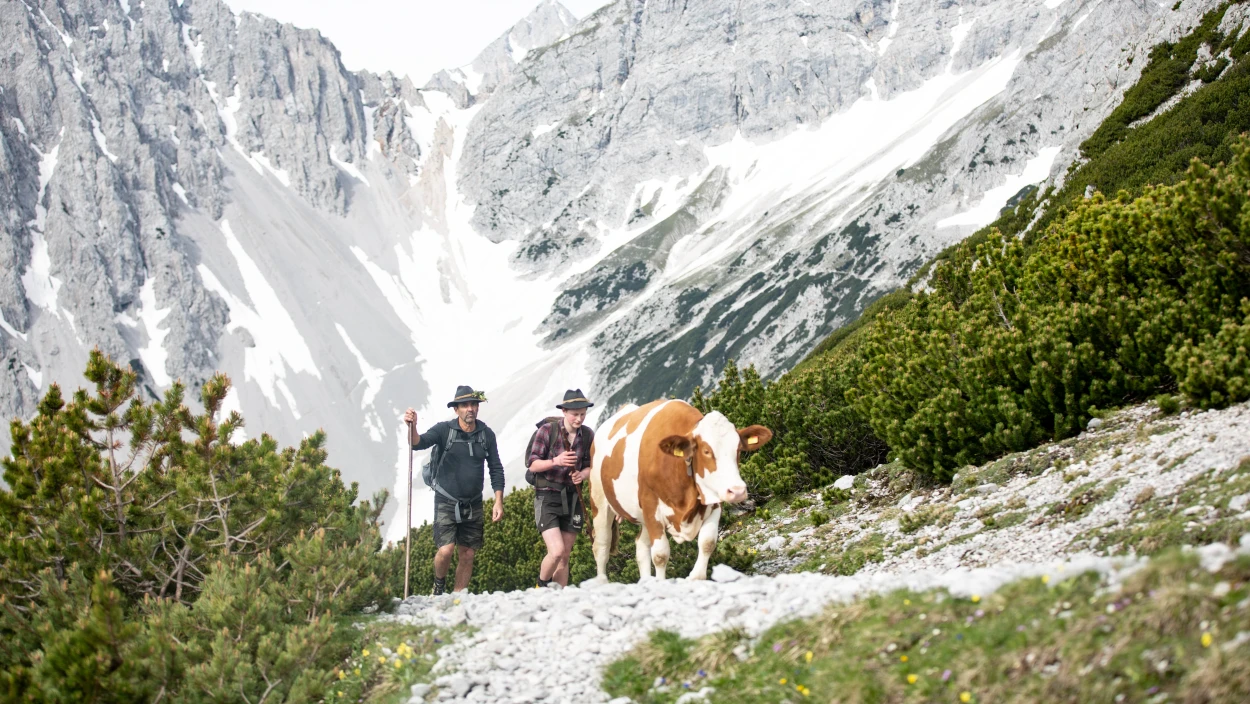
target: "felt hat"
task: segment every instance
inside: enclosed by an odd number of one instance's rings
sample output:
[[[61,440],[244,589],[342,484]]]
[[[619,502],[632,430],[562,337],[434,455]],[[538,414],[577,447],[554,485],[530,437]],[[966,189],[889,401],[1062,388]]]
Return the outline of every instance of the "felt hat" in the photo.
[[[562,410],[574,410],[588,408],[595,404],[588,400],[580,389],[572,389],[565,392],[563,402],[556,405],[556,408]]]
[[[472,387],[465,385],[458,386],[453,400],[447,403],[447,408],[452,408],[461,403],[470,402],[484,402],[487,400],[483,391],[475,391]]]

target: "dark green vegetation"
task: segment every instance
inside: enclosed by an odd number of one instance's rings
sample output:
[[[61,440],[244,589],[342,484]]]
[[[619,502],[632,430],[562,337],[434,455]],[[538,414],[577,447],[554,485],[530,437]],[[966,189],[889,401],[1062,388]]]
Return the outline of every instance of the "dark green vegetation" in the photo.
[[[468,589],[475,592],[509,591],[534,587],[546,548],[534,525],[534,489],[527,488],[508,493],[504,500],[504,519],[497,523],[486,520],[483,547],[475,556],[475,570]],[[412,531],[412,593],[428,595],[432,591],[434,545],[431,525],[426,524]],[[638,572],[633,543],[639,529],[626,521],[620,524],[619,551],[609,559],[609,576],[612,581],[637,582]],[[589,538],[584,531],[576,542],[570,558],[570,583],[575,584],[596,576],[596,567]],[[721,541],[710,564],[729,564],[740,571],[750,571],[754,557],[732,539]],[[697,546],[694,542],[672,543],[667,575],[685,578],[697,559]],[[490,514],[491,502],[487,500],[484,512]],[[402,553],[398,568],[402,575]]]
[[[3,462],[8,491],[0,491],[0,696],[11,701],[307,701],[322,698],[357,634],[339,619],[384,596],[390,571],[377,529],[378,508],[386,497],[357,504],[355,487],[344,486],[337,471],[324,464],[323,435],[312,435],[298,447],[281,449],[268,435],[235,446],[230,439],[243,422],[235,412],[222,420],[217,412],[230,384],[220,375],[206,383],[201,394],[206,413],[195,415],[184,406],[182,385],[174,385],[160,402],[144,404],[132,371],[118,367],[95,351],[85,374],[95,387],[66,400],[53,385],[30,423],[12,422],[13,454]]]
[[[613,696],[628,696],[639,702],[672,702],[689,688],[714,687],[717,702],[846,701],[932,701],[965,702],[1027,701],[1134,702],[1152,701],[1213,702],[1246,701],[1250,696],[1250,643],[1238,635],[1249,617],[1250,558],[1243,557],[1212,574],[1199,566],[1196,557],[1173,550],[1126,579],[1121,589],[1110,589],[1096,573],[1061,581],[1035,577],[1015,582],[988,596],[956,597],[942,591],[917,593],[902,591],[829,608],[816,617],[778,624],[753,641],[740,631],[721,632],[694,641],[661,631],[605,671],[604,687]],[[666,684],[652,689],[660,676]]]
[[[744,477],[757,500],[821,486],[836,475],[861,472],[889,455],[936,480],[948,480],[956,469],[1074,435],[1101,410],[1157,398],[1170,409],[1178,390],[1192,407],[1220,407],[1250,398],[1250,144],[1240,133],[1250,127],[1250,31],[1239,40],[1217,32],[1227,5],[1212,12],[1185,39],[1155,48],[1139,83],[1126,93],[1124,102],[1082,148],[1089,160],[1070,174],[1061,192],[1028,192],[994,224],[938,256],[912,283],[927,282],[926,291],[901,290],[877,301],[859,320],[831,336],[794,370],[771,384],[730,364],[713,393],[695,392],[695,403],[703,410],[719,409],[737,423],[760,423],[775,429],[775,440],[743,464]],[[1152,113],[1193,79],[1203,83],[1168,111],[1138,126],[1129,126]],[[1224,51],[1231,58],[1190,69],[1203,46],[1218,58]],[[1083,198],[1089,184],[1117,196]]]

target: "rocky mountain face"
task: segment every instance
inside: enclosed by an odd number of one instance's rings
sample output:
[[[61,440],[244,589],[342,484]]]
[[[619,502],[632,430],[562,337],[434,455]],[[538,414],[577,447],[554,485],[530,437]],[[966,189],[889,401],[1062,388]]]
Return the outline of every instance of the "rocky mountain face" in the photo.
[[[548,0],[466,66],[437,74],[423,89],[395,76],[348,72],[321,34],[230,10],[219,0],[112,3],[20,0],[0,4],[0,357],[0,412],[26,417],[52,382],[74,388],[93,345],[134,366],[154,395],[178,379],[194,385],[221,368],[236,382],[228,404],[287,443],[321,426],[329,432],[332,460],[365,491],[403,489],[407,462],[399,413],[410,404],[422,411],[421,427],[442,418],[449,391],[462,382],[488,390],[484,417],[500,434],[504,456],[515,461],[532,426],[568,387],[580,386],[607,405],[688,391],[712,380],[730,356],[776,376],[875,297],[901,284],[931,255],[989,221],[1022,187],[1061,177],[1079,145],[1133,83],[1151,45],[1186,31],[1216,0],[1165,3],[1098,0],[842,0],[796,3],[619,0],[580,21]]]

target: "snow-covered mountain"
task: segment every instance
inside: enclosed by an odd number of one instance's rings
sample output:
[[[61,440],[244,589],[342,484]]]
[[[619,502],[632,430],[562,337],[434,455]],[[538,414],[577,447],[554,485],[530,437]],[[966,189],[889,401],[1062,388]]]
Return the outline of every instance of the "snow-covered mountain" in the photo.
[[[790,3],[620,0],[579,21],[548,0],[466,66],[438,74],[422,89],[403,78],[344,70],[334,47],[318,33],[231,11],[221,0],[101,3],[90,0],[19,0],[0,4],[0,207],[5,215],[0,251],[0,353],[6,361],[0,404],[6,416],[27,416],[50,382],[76,386],[92,345],[137,368],[154,395],[178,378],[194,384],[222,368],[236,381],[229,403],[243,411],[252,433],[264,429],[288,443],[319,427],[329,431],[331,458],[366,494],[383,487],[401,495],[407,466],[400,411],[416,405],[424,426],[448,415],[444,405],[458,383],[488,390],[484,419],[499,431],[514,486],[527,433],[568,387],[581,387],[606,406],[688,391],[712,380],[730,356],[777,375],[878,295],[899,285],[934,253],[989,221],[1022,187],[1058,176],[1140,70],[1149,47],[1186,30],[1215,0],[1116,2],[1112,0],[839,0]],[[414,506],[421,517],[430,504],[423,491]]]

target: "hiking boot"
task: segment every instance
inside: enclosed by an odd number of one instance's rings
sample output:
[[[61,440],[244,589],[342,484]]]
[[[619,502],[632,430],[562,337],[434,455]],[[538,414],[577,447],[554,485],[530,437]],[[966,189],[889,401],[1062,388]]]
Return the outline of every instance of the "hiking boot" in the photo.
[[[438,596],[446,593],[446,578],[441,579],[435,578],[433,581],[433,596]]]

